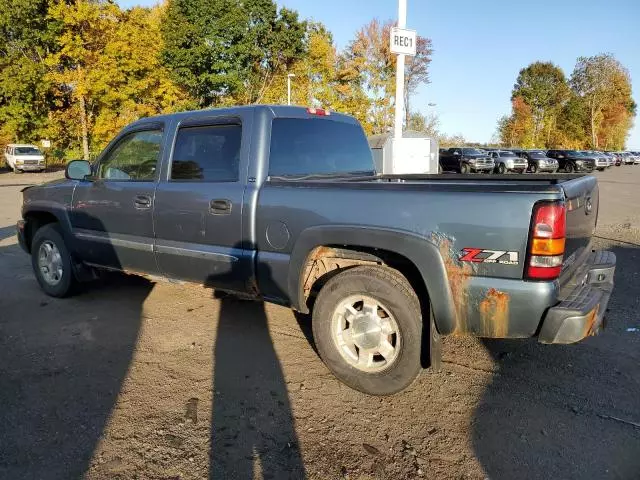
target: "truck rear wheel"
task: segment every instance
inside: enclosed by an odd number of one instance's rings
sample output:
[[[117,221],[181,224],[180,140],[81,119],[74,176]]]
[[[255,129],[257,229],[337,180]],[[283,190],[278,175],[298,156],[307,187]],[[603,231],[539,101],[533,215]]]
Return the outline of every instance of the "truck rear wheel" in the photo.
[[[64,297],[71,294],[76,284],[76,280],[73,271],[71,257],[66,246],[58,225],[52,222],[37,230],[34,236],[31,249],[32,265],[37,281],[44,292],[48,295],[54,297]]]
[[[352,388],[371,395],[389,395],[401,391],[413,382],[421,370],[422,319],[419,300],[406,278],[397,271],[383,267],[361,266],[347,270],[335,276],[322,288],[315,302],[312,322],[314,339],[321,358],[338,379]]]

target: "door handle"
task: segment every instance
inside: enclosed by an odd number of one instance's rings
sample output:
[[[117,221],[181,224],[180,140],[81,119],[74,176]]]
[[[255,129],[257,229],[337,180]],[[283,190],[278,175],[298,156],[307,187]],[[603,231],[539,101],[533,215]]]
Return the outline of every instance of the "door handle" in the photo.
[[[209,209],[211,214],[217,215],[221,215],[230,214],[232,210],[232,204],[230,200],[226,199],[214,199],[216,200],[211,200]]]
[[[152,200],[150,196],[144,195],[136,195],[134,198],[134,204],[135,208],[140,209],[146,209],[150,208],[152,204]]]

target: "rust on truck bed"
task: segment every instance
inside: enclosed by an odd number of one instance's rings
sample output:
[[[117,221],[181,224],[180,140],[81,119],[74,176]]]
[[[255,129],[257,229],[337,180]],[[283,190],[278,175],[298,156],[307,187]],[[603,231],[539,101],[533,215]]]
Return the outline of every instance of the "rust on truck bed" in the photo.
[[[482,336],[497,338],[502,338],[506,337],[508,332],[509,312],[509,304],[510,298],[508,294],[491,288],[479,304],[479,308],[481,323],[481,328],[478,334]]]
[[[448,280],[451,289],[456,315],[456,327],[453,333],[458,334],[469,332],[469,326],[467,321],[468,313],[469,296],[468,287],[469,280],[474,272],[474,265],[463,263],[459,261],[457,252],[452,248],[453,239],[438,233],[433,233],[432,237],[438,247],[445,266]]]

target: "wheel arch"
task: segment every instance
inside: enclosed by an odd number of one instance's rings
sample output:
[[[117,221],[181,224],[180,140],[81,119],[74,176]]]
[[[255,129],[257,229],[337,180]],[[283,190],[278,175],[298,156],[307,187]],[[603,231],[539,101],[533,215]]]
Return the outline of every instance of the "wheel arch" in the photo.
[[[438,246],[427,238],[408,232],[382,228],[364,227],[360,225],[342,225],[311,227],[301,233],[293,249],[290,259],[288,279],[288,287],[292,307],[303,313],[309,313],[309,289],[305,292],[306,274],[310,263],[329,250],[344,252],[354,252],[341,257],[358,264],[383,264],[400,271],[409,280],[422,302],[428,301],[432,310],[438,332],[448,334],[455,330],[456,323],[454,302],[448,282],[447,272]]]
[[[26,222],[25,231],[25,243],[29,252],[31,252],[31,246],[33,238],[38,229],[50,223],[57,223],[60,225],[65,243],[70,246],[72,245],[72,239],[70,233],[70,225],[68,215],[63,210],[42,206],[33,206],[23,210],[23,217]]]

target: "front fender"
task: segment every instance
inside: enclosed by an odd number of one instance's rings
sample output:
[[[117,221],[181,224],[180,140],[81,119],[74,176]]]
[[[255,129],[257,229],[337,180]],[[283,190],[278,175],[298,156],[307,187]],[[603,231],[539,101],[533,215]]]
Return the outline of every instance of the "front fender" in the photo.
[[[22,217],[28,221],[29,217],[33,217],[37,218],[39,215],[46,214],[50,215],[56,218],[57,223],[60,225],[66,246],[73,252],[75,252],[74,238],[72,234],[71,223],[68,210],[62,205],[46,201],[36,200],[22,206]],[[31,231],[29,234],[29,243],[33,233]],[[26,227],[31,229],[31,226]]]
[[[308,228],[301,233],[294,246],[290,259],[288,286],[293,308],[304,313],[309,313],[305,300],[302,277],[308,256],[318,246],[350,246],[382,249],[402,256],[413,263],[420,273],[428,291],[438,331],[443,334],[452,333],[456,328],[456,310],[444,260],[441,254],[442,245],[437,245],[435,241],[409,232],[389,229],[364,227],[360,225],[342,225],[338,226],[320,226]]]

